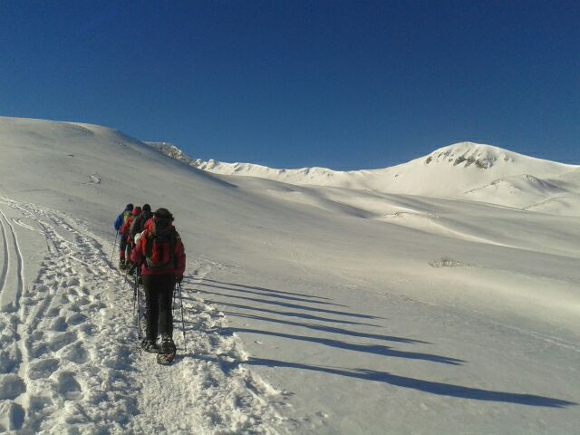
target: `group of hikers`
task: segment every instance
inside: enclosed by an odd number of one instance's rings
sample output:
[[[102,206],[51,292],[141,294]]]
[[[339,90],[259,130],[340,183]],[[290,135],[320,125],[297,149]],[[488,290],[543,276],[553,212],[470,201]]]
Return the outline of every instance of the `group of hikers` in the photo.
[[[176,348],[173,339],[173,320],[172,305],[173,293],[177,283],[181,283],[185,269],[186,257],[181,239],[173,224],[174,217],[166,208],[159,208],[153,213],[149,204],[135,207],[128,203],[124,211],[115,219],[114,226],[120,237],[119,252],[119,269],[124,270],[129,274],[137,274],[139,281],[143,286],[146,303],[145,315],[146,321],[145,336],[141,344],[142,349],[148,352],[166,355],[175,355]]]

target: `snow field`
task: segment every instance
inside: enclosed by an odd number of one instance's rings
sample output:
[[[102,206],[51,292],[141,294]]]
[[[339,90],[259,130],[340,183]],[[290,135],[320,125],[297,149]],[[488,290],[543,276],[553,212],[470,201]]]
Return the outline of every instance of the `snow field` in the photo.
[[[532,159],[488,146],[457,144],[395,168],[334,175],[318,168],[293,174],[292,184],[281,182],[284,173],[261,174],[248,166],[244,176],[208,174],[168,157],[116,130],[83,124],[0,118],[0,172],[5,173],[0,188],[0,431],[49,434],[73,433],[316,434],[444,434],[487,433],[514,435],[572,434],[577,431],[580,385],[578,333],[580,324],[578,225],[580,181],[577,167]],[[161,367],[139,349],[131,283],[115,269],[111,223],[126,202],[167,207],[173,212],[189,258],[183,286],[187,347],[183,341],[180,307],[176,310],[175,337],[179,350],[175,366]]]
[[[197,274],[185,284],[183,292],[186,334],[190,349],[184,350],[180,311],[176,309],[176,340],[179,363],[171,367],[157,366],[152,355],[140,352],[133,314],[133,291],[127,280],[113,268],[109,259],[112,246],[103,244],[78,223],[60,213],[0,197],[0,214],[4,251],[1,294],[3,303],[0,315],[0,406],[2,416],[0,430],[24,433],[113,433],[167,431],[174,433],[271,433],[272,422],[281,427],[283,420],[271,407],[278,393],[237,364],[246,357],[236,337],[223,337],[218,332],[224,315],[195,296],[195,283],[204,278]],[[45,238],[44,255],[34,279],[23,273],[23,263],[28,260],[19,246],[41,237]]]

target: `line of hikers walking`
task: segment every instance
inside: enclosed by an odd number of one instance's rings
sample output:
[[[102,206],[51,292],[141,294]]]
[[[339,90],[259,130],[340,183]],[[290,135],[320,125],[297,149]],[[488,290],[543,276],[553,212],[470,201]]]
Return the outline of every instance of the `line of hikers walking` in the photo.
[[[146,334],[140,346],[147,352],[170,355],[175,355],[176,348],[173,339],[173,324],[172,303],[173,293],[177,283],[181,283],[185,269],[186,257],[182,241],[173,224],[174,217],[166,208],[159,208],[153,213],[149,204],[135,207],[128,203],[125,209],[114,222],[114,226],[120,236],[119,253],[119,268],[132,275],[137,272],[144,288],[146,303]],[[160,344],[157,343],[160,336]]]

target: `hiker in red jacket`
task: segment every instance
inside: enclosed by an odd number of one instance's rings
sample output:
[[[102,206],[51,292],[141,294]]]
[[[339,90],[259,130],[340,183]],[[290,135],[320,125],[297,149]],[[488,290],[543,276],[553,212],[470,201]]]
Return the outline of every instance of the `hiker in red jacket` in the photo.
[[[166,208],[160,208],[154,213],[154,217],[147,221],[143,235],[139,239],[131,255],[131,262],[141,266],[141,274],[146,297],[146,336],[142,343],[142,348],[146,351],[154,353],[175,354],[175,345],[172,338],[173,333],[172,297],[176,282],[181,283],[185,269],[186,257],[181,239],[173,224],[173,216]],[[161,346],[157,345],[157,336],[161,334]]]

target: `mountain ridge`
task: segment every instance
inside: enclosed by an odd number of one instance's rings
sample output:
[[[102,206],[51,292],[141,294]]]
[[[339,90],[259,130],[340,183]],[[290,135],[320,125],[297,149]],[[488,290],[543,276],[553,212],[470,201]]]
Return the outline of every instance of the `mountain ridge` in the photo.
[[[131,159],[132,153],[147,154],[161,152],[172,159],[164,160],[164,165],[175,165],[179,162],[186,166],[176,165],[184,169],[189,167],[213,182],[224,181],[235,184],[240,177],[253,177],[311,189],[334,188],[399,195],[468,200],[532,211],[575,216],[580,215],[580,166],[566,164],[530,157],[490,145],[462,142],[437,149],[429,154],[399,165],[382,169],[349,171],[335,171],[326,168],[276,169],[258,165],[241,163],[223,163],[212,160],[206,162],[192,158],[174,144],[167,143],[143,142],[112,128],[84,123],[50,121],[0,117],[0,135],[5,134],[23,144],[40,139],[51,149],[60,141],[69,139],[94,141],[112,152],[119,152],[123,159]],[[86,146],[76,157],[77,164],[67,176],[73,176],[81,183],[107,179],[107,173],[94,174],[89,157],[98,151]],[[59,157],[53,153],[46,157],[52,160]],[[55,183],[64,182],[60,177]],[[73,154],[66,158],[76,158]]]
[[[468,142],[460,142],[434,150],[429,154],[395,166],[379,169],[367,170],[337,171],[326,168],[315,167],[296,169],[277,169],[250,163],[224,163],[212,159],[208,161],[192,158],[175,145],[166,143],[147,143],[157,150],[200,170],[223,176],[242,176],[268,179],[295,185],[329,187],[376,191],[380,193],[413,195],[446,198],[459,198],[539,211],[537,205],[558,198],[563,201],[567,196],[576,197],[580,194],[580,166],[561,163],[528,156],[491,145]]]

